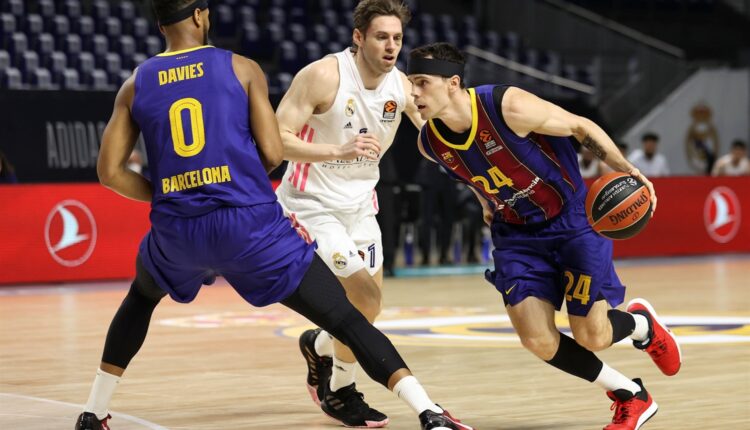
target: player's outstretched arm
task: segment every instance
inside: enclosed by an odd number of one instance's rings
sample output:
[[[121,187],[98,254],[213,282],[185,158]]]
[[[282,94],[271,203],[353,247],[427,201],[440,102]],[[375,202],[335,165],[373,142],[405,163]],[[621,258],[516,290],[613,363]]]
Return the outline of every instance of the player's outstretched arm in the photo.
[[[532,132],[553,136],[573,136],[584,146],[591,150],[595,155],[616,171],[626,172],[640,179],[648,188],[651,193],[653,210],[655,210],[657,199],[651,182],[623,156],[610,137],[594,122],[586,118],[573,114],[554,104],[544,100],[530,93],[515,87],[509,87],[502,100],[502,115],[510,128],[519,136],[525,136]]]
[[[235,54],[232,58],[233,68],[238,78],[246,90],[249,100],[250,124],[258,149],[259,154],[265,169],[268,174],[281,164],[283,160],[283,148],[279,134],[276,119],[268,97],[268,89],[265,75],[259,65],[253,60]]]
[[[137,71],[128,78],[120,89],[116,97],[112,115],[104,131],[97,166],[97,171],[100,182],[105,186],[126,197],[136,200],[150,202],[152,198],[152,192],[151,183],[143,176],[127,168],[127,161],[137,141],[140,131],[131,114],[131,108],[134,95],[134,81]]]

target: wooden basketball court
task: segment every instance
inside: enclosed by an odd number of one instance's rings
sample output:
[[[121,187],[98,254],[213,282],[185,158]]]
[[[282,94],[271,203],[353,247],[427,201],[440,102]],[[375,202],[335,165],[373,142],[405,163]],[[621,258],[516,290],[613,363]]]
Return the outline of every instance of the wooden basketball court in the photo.
[[[337,427],[311,403],[304,385],[305,369],[295,337],[310,325],[278,304],[261,310],[249,307],[223,282],[204,289],[193,304],[179,305],[166,298],[156,310],[146,343],[126,373],[111,404],[115,417],[110,423],[114,430],[147,429],[331,429]],[[478,275],[470,276],[386,279],[385,310],[380,323],[433,398],[461,419],[480,430],[600,429],[611,419],[610,402],[599,388],[553,369],[522,349],[509,325],[498,293]],[[750,255],[691,259],[627,261],[619,265],[620,276],[629,287],[626,300],[639,296],[648,298],[681,339],[685,363],[676,377],[664,377],[645,354],[624,343],[600,354],[601,359],[631,377],[642,377],[661,410],[643,429],[750,429]],[[0,288],[0,429],[71,429],[88,393],[101,353],[107,327],[129,284],[117,283]],[[418,429],[418,421],[411,411],[388,391],[370,381],[361,369],[358,386],[371,405],[391,416],[390,429]]]

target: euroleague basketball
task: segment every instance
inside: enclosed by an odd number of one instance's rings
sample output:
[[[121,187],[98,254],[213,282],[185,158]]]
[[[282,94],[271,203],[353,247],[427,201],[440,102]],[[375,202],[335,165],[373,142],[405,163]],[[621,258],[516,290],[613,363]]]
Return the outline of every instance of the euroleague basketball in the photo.
[[[594,182],[588,192],[585,205],[588,219],[594,230],[606,237],[613,239],[626,239],[637,235],[646,225],[651,217],[651,196],[647,187],[638,179],[622,172],[614,172],[604,175]]]

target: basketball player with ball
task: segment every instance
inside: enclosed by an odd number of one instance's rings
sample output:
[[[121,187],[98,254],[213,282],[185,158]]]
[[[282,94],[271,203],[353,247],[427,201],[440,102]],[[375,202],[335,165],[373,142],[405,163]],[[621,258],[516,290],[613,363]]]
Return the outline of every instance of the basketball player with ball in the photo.
[[[579,173],[573,139],[588,148],[617,172],[625,172],[625,184],[617,188],[617,178],[604,186],[592,205],[600,205],[596,216],[602,218],[605,205],[612,210],[630,212],[616,229],[608,224],[605,229],[620,231],[624,224],[635,224],[655,210],[657,201],[651,182],[627,161],[604,131],[592,121],[573,114],[524,90],[508,85],[488,85],[466,89],[463,80],[465,59],[458,49],[446,42],[416,48],[410,52],[407,75],[412,84],[412,96],[420,114],[427,123],[421,130],[417,145],[424,156],[440,164],[456,179],[468,184],[483,205],[485,222],[491,225],[495,270],[485,275],[501,294],[513,325],[524,347],[554,367],[602,387],[613,402],[614,417],[605,430],[638,429],[657,412],[657,405],[639,378],[630,379],[602,362],[594,353],[628,337],[636,348],[645,350],[664,374],[672,376],[680,370],[681,354],[675,338],[666,326],[660,322],[652,306],[644,299],[633,299],[624,311],[614,309],[624,301],[625,289],[616,275],[612,261],[612,242],[595,231],[587,220],[585,204],[587,189]],[[560,310],[564,301],[575,340],[561,333],[555,325],[555,310]],[[627,209],[637,200],[642,203],[635,209]],[[636,210],[641,218],[631,219]],[[647,195],[644,203],[639,195]]]

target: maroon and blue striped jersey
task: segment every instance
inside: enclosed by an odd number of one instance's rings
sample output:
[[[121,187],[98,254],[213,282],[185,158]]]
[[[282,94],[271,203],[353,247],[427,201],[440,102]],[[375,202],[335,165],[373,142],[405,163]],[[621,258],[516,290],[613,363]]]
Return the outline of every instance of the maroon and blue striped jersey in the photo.
[[[487,85],[469,89],[472,111],[472,127],[465,133],[454,133],[438,119],[429,120],[421,130],[420,137],[426,153],[440,164],[455,178],[473,187],[486,199],[496,207],[503,222],[514,224],[533,224],[551,219],[558,215],[568,201],[584,195],[586,189],[578,169],[577,156],[571,137],[558,137],[531,133],[524,137],[520,137],[508,127],[503,118],[500,103],[507,86]]]
[[[148,156],[153,190],[152,212],[172,216],[189,217],[202,215],[220,207],[241,207],[275,202],[276,197],[261,161],[250,126],[248,97],[232,68],[232,52],[208,46],[157,55],[149,59],[138,67],[135,79],[135,96],[132,108],[132,114],[143,135]]]

